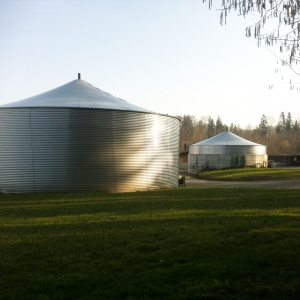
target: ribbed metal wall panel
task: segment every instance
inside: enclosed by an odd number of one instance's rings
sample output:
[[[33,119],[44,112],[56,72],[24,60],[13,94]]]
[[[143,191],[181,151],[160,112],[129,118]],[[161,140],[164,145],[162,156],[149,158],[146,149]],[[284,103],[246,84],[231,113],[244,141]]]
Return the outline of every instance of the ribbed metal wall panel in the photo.
[[[202,171],[209,169],[218,169],[233,168],[256,167],[266,167],[268,160],[268,155],[236,154],[188,154],[188,173],[195,174]]]
[[[0,108],[0,192],[84,191],[104,191],[117,192],[143,190],[178,186],[179,119],[163,115],[147,113],[111,110],[76,108],[28,108]]]
[[[262,145],[191,145],[189,148],[189,153],[192,154],[241,154],[262,155],[266,154],[266,146]]]

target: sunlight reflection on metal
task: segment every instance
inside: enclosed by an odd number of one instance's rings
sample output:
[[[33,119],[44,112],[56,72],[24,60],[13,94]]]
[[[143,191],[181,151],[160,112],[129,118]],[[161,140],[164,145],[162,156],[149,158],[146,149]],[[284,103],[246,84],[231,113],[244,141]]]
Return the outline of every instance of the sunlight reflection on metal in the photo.
[[[152,189],[178,186],[179,119],[155,113],[113,96],[99,89],[80,79],[72,81],[55,89],[36,96],[4,105],[0,107],[0,192],[5,193],[13,192],[76,191],[101,191],[120,192]]]
[[[5,192],[26,192],[99,190],[115,192],[142,190],[170,187],[178,187],[178,157],[179,121],[175,118],[167,116],[147,113],[116,111],[96,109],[54,108],[0,108],[0,191]]]
[[[157,145],[157,136],[158,132],[157,121],[157,116],[155,116],[154,119],[153,136],[154,134],[154,146],[156,149]]]

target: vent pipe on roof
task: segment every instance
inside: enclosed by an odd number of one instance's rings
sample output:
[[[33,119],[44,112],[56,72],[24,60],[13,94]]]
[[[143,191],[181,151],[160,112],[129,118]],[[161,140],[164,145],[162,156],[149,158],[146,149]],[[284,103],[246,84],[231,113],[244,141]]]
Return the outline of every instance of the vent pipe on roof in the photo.
[[[78,80],[81,80],[81,75],[82,74],[78,73]]]

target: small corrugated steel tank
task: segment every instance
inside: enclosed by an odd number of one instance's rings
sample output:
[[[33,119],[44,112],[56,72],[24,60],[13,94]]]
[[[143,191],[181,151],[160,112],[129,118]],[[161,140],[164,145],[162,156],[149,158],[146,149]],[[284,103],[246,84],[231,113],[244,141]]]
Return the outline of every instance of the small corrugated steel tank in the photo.
[[[226,131],[216,136],[201,142],[189,146],[188,165],[188,173],[195,174],[201,171],[209,169],[217,169],[249,167],[267,167],[268,157],[266,153],[266,146],[251,142],[236,135],[230,132]]]
[[[122,192],[155,189],[178,186],[179,120],[173,117],[154,113],[131,104],[121,99],[112,96],[90,85],[82,80],[75,80],[65,85],[35,97],[0,106],[0,191],[4,193],[25,192],[52,192],[97,191]]]

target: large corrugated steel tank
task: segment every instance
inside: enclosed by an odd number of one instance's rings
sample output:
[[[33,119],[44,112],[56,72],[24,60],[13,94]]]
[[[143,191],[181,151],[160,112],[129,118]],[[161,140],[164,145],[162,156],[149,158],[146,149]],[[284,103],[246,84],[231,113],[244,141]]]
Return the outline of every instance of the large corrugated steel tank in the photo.
[[[123,100],[108,94],[92,86],[86,82],[78,79],[58,88],[34,97],[4,105],[0,107],[0,189],[1,193],[20,192],[98,191],[121,192],[165,188],[166,187],[178,187],[179,119],[169,116],[155,113],[133,105]]]
[[[242,138],[230,132],[226,131],[216,136],[201,142],[189,146],[188,167],[188,172],[193,174],[206,169],[219,169],[241,167],[266,167],[267,165],[268,157],[266,153],[266,146],[255,143]]]

